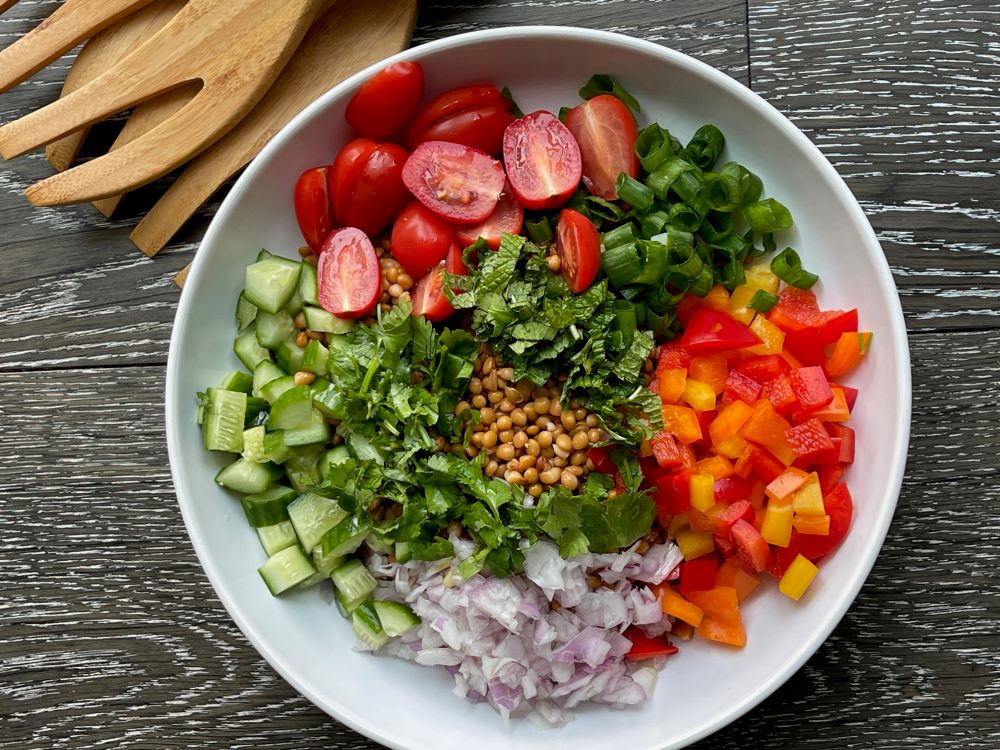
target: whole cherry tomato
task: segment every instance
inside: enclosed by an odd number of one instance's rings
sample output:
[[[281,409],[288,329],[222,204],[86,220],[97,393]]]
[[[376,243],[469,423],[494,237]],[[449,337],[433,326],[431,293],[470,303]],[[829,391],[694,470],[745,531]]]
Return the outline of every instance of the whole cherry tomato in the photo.
[[[403,168],[409,156],[408,152],[400,146],[390,143],[376,144],[368,139],[358,139],[347,144],[335,161],[330,177],[330,192],[335,216],[339,224],[358,228],[372,237],[390,224],[410,198],[402,179]]]
[[[556,250],[560,260],[560,270],[571,290],[575,293],[582,292],[590,286],[597,274],[600,263],[600,238],[595,226],[586,216],[572,209],[564,209],[560,214],[556,234]]]
[[[361,135],[368,138],[383,140],[403,130],[418,108],[423,95],[424,77],[421,64],[413,62],[397,62],[378,72],[361,85],[346,107],[345,117],[349,124]]]
[[[514,105],[493,85],[478,85],[454,89],[444,93],[425,103],[416,114],[408,131],[407,141],[412,150],[425,141],[445,141],[471,147],[493,156],[500,156],[504,130],[514,118],[511,112]]]
[[[401,211],[393,225],[391,240],[391,252],[409,275],[416,279],[422,278],[445,257],[453,242],[453,227],[418,201],[414,200]]]
[[[322,166],[307,170],[297,180],[294,191],[294,209],[299,228],[306,243],[314,252],[319,253],[324,240],[333,227],[333,221],[328,190],[328,179],[329,167]]]

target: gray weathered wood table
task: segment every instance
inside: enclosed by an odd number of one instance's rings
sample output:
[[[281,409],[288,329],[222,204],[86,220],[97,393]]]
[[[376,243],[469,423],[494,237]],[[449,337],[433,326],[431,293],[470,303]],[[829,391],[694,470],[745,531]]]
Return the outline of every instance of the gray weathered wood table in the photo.
[[[908,471],[894,524],[870,579],[834,634],[802,670],[762,706],[698,747],[731,748],[1000,748],[1000,231],[1000,11],[991,0],[665,0],[563,0],[472,2],[423,4],[415,42],[500,24],[567,23],[626,32],[677,48],[720,68],[767,98],[809,134],[850,183],[880,237],[904,303],[913,358],[915,411]],[[108,222],[87,206],[31,210],[20,192],[49,171],[40,153],[0,169],[0,748],[361,748],[373,745],[319,712],[281,680],[245,641],[214,596],[188,543],[169,480],[162,416],[164,363],[178,292],[170,279],[190,259],[216,205],[207,206],[164,253],[151,262],[128,244],[127,233],[158,188],[140,191]],[[0,99],[0,119],[7,121],[56,97],[68,63],[65,59]],[[0,18],[0,45],[8,44],[58,5],[52,0],[23,0]]]

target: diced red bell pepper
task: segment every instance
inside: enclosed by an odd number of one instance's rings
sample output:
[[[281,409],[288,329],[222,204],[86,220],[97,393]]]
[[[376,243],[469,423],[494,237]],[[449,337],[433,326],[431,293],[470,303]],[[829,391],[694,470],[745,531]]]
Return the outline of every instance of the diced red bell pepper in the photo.
[[[818,328],[811,327],[787,332],[784,339],[785,350],[793,356],[801,363],[807,366],[824,364],[826,358],[823,350],[823,346]]]
[[[771,561],[771,552],[768,544],[763,538],[758,530],[748,521],[741,519],[735,522],[730,530],[737,547],[737,559],[744,570],[751,574],[755,574],[768,569]]]
[[[801,424],[786,430],[785,434],[787,441],[798,460],[808,463],[812,462],[827,463],[838,460],[839,452],[833,444],[829,434],[823,425],[818,419],[812,418]]]
[[[840,482],[847,468],[845,464],[839,463],[820,465],[816,470],[818,477],[821,492],[825,495],[832,491],[835,486]]]
[[[639,661],[662,656],[668,656],[677,653],[678,649],[664,636],[648,637],[638,627],[630,627],[624,632],[624,636],[629,639],[632,645],[625,658],[631,661]]]
[[[826,423],[826,428],[831,435],[831,439],[836,445],[839,440],[839,462],[849,464],[853,462],[855,453],[855,431],[851,428],[845,425],[838,423]]]
[[[650,443],[656,463],[661,467],[675,467],[680,465],[682,461],[682,456],[677,443],[672,436],[665,432],[657,432],[650,441]]]
[[[746,348],[760,343],[759,337],[745,325],[722,312],[705,307],[698,307],[693,311],[680,342],[693,355]]]
[[[709,427],[713,420],[718,416],[718,412],[715,409],[710,411],[698,411],[695,413],[702,432],[702,436],[709,435]]]
[[[729,503],[733,503],[746,499],[750,493],[751,487],[750,482],[745,478],[735,474],[716,480],[714,484],[714,497],[716,502]]]
[[[768,319],[784,331],[789,332],[822,325],[826,321],[827,315],[820,311],[815,295],[811,290],[802,290],[786,285],[778,294],[779,301],[767,315]]]
[[[606,448],[601,446],[597,446],[588,449],[587,456],[590,461],[594,464],[595,471],[606,474],[612,474],[617,471],[617,467],[610,455],[610,451]]]
[[[666,515],[674,515],[687,511],[690,507],[690,477],[694,472],[690,469],[683,469],[661,478],[656,481],[656,492],[653,497],[659,511]]]
[[[790,366],[784,358],[777,354],[750,356],[736,365],[736,371],[759,383],[765,383],[782,374],[789,372]]]
[[[833,393],[822,367],[818,366],[809,366],[794,370],[788,375],[792,390],[799,404],[805,410],[813,410],[830,403],[833,399]]]
[[[686,561],[681,564],[679,589],[685,596],[694,591],[705,591],[714,587],[718,566],[718,561],[715,555],[707,555],[693,560]]]
[[[722,401],[724,405],[740,400],[747,404],[752,406],[760,397],[762,386],[753,379],[734,369],[729,372],[726,381]]]
[[[763,395],[770,401],[777,412],[783,416],[788,416],[798,405],[798,401],[792,388],[789,374],[782,374],[764,384]]]
[[[779,579],[799,554],[814,562],[833,551],[844,539],[849,529],[853,515],[853,501],[846,485],[840,482],[829,492],[824,495],[824,506],[830,518],[830,535],[809,535],[801,534],[793,529],[788,547],[784,548],[775,548],[772,562],[768,569],[770,573]]]
[[[858,389],[849,386],[839,385],[839,386],[844,392],[845,399],[848,409],[853,412],[859,393]]]
[[[844,332],[857,332],[859,320],[857,308],[845,311],[831,311],[826,313],[826,321],[819,326],[819,337],[822,344],[826,345],[835,343]]]
[[[749,500],[744,499],[731,504],[719,514],[713,518],[713,531],[718,538],[732,539],[732,527],[737,521],[742,520],[752,524],[755,514],[755,510]]]
[[[736,545],[732,538],[726,538],[715,534],[714,541],[717,552],[725,558],[727,559],[736,554]]]
[[[667,369],[687,369],[692,358],[692,354],[683,346],[677,341],[672,341],[659,346],[656,372]]]

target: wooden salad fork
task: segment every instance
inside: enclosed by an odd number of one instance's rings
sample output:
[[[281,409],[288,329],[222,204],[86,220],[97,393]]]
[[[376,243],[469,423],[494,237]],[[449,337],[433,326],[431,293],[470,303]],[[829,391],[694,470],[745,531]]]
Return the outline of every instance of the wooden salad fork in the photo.
[[[0,156],[10,159],[101,119],[193,81],[200,82],[202,87],[186,105],[144,135],[102,156],[34,184],[25,193],[35,205],[55,205],[99,199],[122,193],[156,179],[183,163],[225,133],[258,102],[293,53],[310,25],[333,0],[241,0],[190,0],[181,11],[156,34],[112,68],[64,98],[0,128]],[[101,0],[101,4],[125,5],[127,0]]]

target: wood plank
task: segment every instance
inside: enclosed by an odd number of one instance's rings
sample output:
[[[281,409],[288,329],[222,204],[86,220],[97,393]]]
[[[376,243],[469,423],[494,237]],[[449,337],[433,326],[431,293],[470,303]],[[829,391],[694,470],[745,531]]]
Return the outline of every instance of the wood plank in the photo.
[[[789,0],[749,0],[752,87],[807,132],[847,180],[875,227],[892,267],[911,329],[1000,327],[1000,213],[997,202],[997,143],[1000,139],[1000,59],[996,54],[1000,25],[1000,7],[986,0],[870,3],[857,0],[822,0],[806,3]]]
[[[89,205],[39,209],[30,207],[22,194],[26,187],[52,173],[41,153],[0,165],[0,255],[4,260],[4,273],[0,281],[0,370],[87,366],[130,363],[163,363],[179,290],[170,280],[188,263],[225,190],[202,208],[155,262],[144,259],[127,239],[141,214],[164,189],[165,181],[128,196],[114,220],[104,219]],[[745,8],[733,0],[681,0],[671,3],[669,12],[642,2],[549,2],[526,4],[509,1],[485,4],[422,3],[415,43],[471,30],[511,23],[567,23],[594,28],[605,28],[646,37],[697,56],[746,82]],[[68,56],[0,98],[0,121],[9,121],[56,98],[72,56]],[[20,2],[0,19],[0,46],[7,45],[59,5],[47,0],[38,3]],[[87,144],[87,154],[98,154],[114,140],[115,130],[96,128]]]
[[[0,419],[7,459],[0,467],[0,559],[5,595],[0,602],[0,750],[39,750],[57,747],[201,747],[350,748],[375,747],[314,709],[272,672],[235,628],[213,594],[191,550],[176,505],[166,464],[162,416],[163,367],[124,367],[50,373],[0,373]],[[759,709],[698,747],[742,750],[747,747],[875,747],[996,748],[996,707],[1000,683],[994,624],[1000,616],[999,553],[996,524],[979,510],[1000,504],[1000,436],[995,429],[999,396],[1000,331],[914,337],[915,416],[908,474],[891,534],[861,595],[835,633],[803,670]]]

